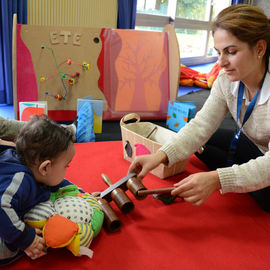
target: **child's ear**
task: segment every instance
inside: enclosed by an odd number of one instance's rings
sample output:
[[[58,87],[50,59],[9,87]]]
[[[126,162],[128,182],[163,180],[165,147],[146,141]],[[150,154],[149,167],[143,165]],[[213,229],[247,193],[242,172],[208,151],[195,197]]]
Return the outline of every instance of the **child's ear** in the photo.
[[[39,172],[40,172],[42,176],[46,176],[48,172],[51,167],[51,162],[50,160],[46,160],[42,162],[39,167]]]

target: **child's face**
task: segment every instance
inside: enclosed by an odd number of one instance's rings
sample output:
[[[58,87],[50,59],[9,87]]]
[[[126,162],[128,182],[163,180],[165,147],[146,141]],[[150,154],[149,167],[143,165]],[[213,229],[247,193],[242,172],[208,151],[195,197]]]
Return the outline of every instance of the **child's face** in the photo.
[[[45,177],[39,181],[48,186],[55,186],[61,183],[65,176],[66,170],[73,157],[75,154],[75,147],[73,143],[70,143],[70,144],[67,150],[61,153],[56,159],[52,160],[51,165],[47,168],[47,172]]]

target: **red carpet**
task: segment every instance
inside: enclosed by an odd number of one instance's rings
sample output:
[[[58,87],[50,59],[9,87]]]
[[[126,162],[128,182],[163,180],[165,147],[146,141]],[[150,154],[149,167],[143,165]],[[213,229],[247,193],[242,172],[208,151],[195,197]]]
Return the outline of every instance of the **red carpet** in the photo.
[[[261,210],[247,194],[230,194],[222,195],[218,192],[214,193],[202,206],[198,207],[193,206],[178,199],[170,205],[166,205],[159,200],[155,199],[150,195],[144,200],[138,201],[128,192],[129,196],[135,204],[135,209],[131,213],[124,215],[111,203],[123,223],[121,230],[115,233],[107,233],[103,228],[100,234],[96,237],[90,247],[94,252],[93,260],[86,257],[75,257],[68,251],[63,248],[55,250],[49,249],[47,255],[35,261],[29,259],[25,257],[7,268],[9,269],[66,269],[92,269],[103,270],[112,269],[145,270],[158,269],[204,270],[235,269],[239,270],[270,269],[270,215]],[[101,173],[107,174],[111,179],[113,183],[126,175],[130,163],[123,159],[122,142],[103,142],[79,144],[76,145],[77,152],[67,172],[67,178],[88,192],[101,191],[107,188],[101,179]],[[157,188],[169,186],[189,173],[201,171],[208,169],[193,155],[189,161],[184,173],[166,180],[162,180],[150,174],[144,179],[144,183],[147,188]]]

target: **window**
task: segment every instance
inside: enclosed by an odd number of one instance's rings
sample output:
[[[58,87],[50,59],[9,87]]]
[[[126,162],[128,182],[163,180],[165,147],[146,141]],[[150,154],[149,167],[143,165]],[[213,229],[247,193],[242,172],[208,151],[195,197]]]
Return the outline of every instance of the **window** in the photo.
[[[162,31],[164,26],[169,23],[173,23],[174,25],[179,44],[181,60],[182,63],[189,65],[210,62],[216,60],[216,54],[213,48],[213,42],[210,30],[210,24],[214,17],[223,9],[231,4],[231,0],[162,0],[137,0],[137,6],[136,29],[141,30]]]

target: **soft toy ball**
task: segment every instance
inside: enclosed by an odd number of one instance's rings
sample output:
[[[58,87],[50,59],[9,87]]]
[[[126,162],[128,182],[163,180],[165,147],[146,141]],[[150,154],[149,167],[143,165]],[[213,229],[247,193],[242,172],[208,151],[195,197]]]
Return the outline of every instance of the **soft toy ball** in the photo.
[[[94,237],[99,233],[103,223],[104,215],[101,207],[96,198],[92,195],[88,193],[80,193],[76,185],[72,185],[60,189],[57,193],[52,193],[50,200],[41,203],[37,205],[27,213],[24,217],[25,222],[32,227],[42,229],[44,238],[48,247],[57,248],[66,247],[76,256],[86,255],[91,258],[93,254],[89,247]]]
[[[56,212],[65,217],[77,223],[80,222],[86,223],[90,223],[90,221],[94,213],[92,207],[86,200],[81,197],[62,197],[64,198],[60,198],[55,201],[54,205]]]

